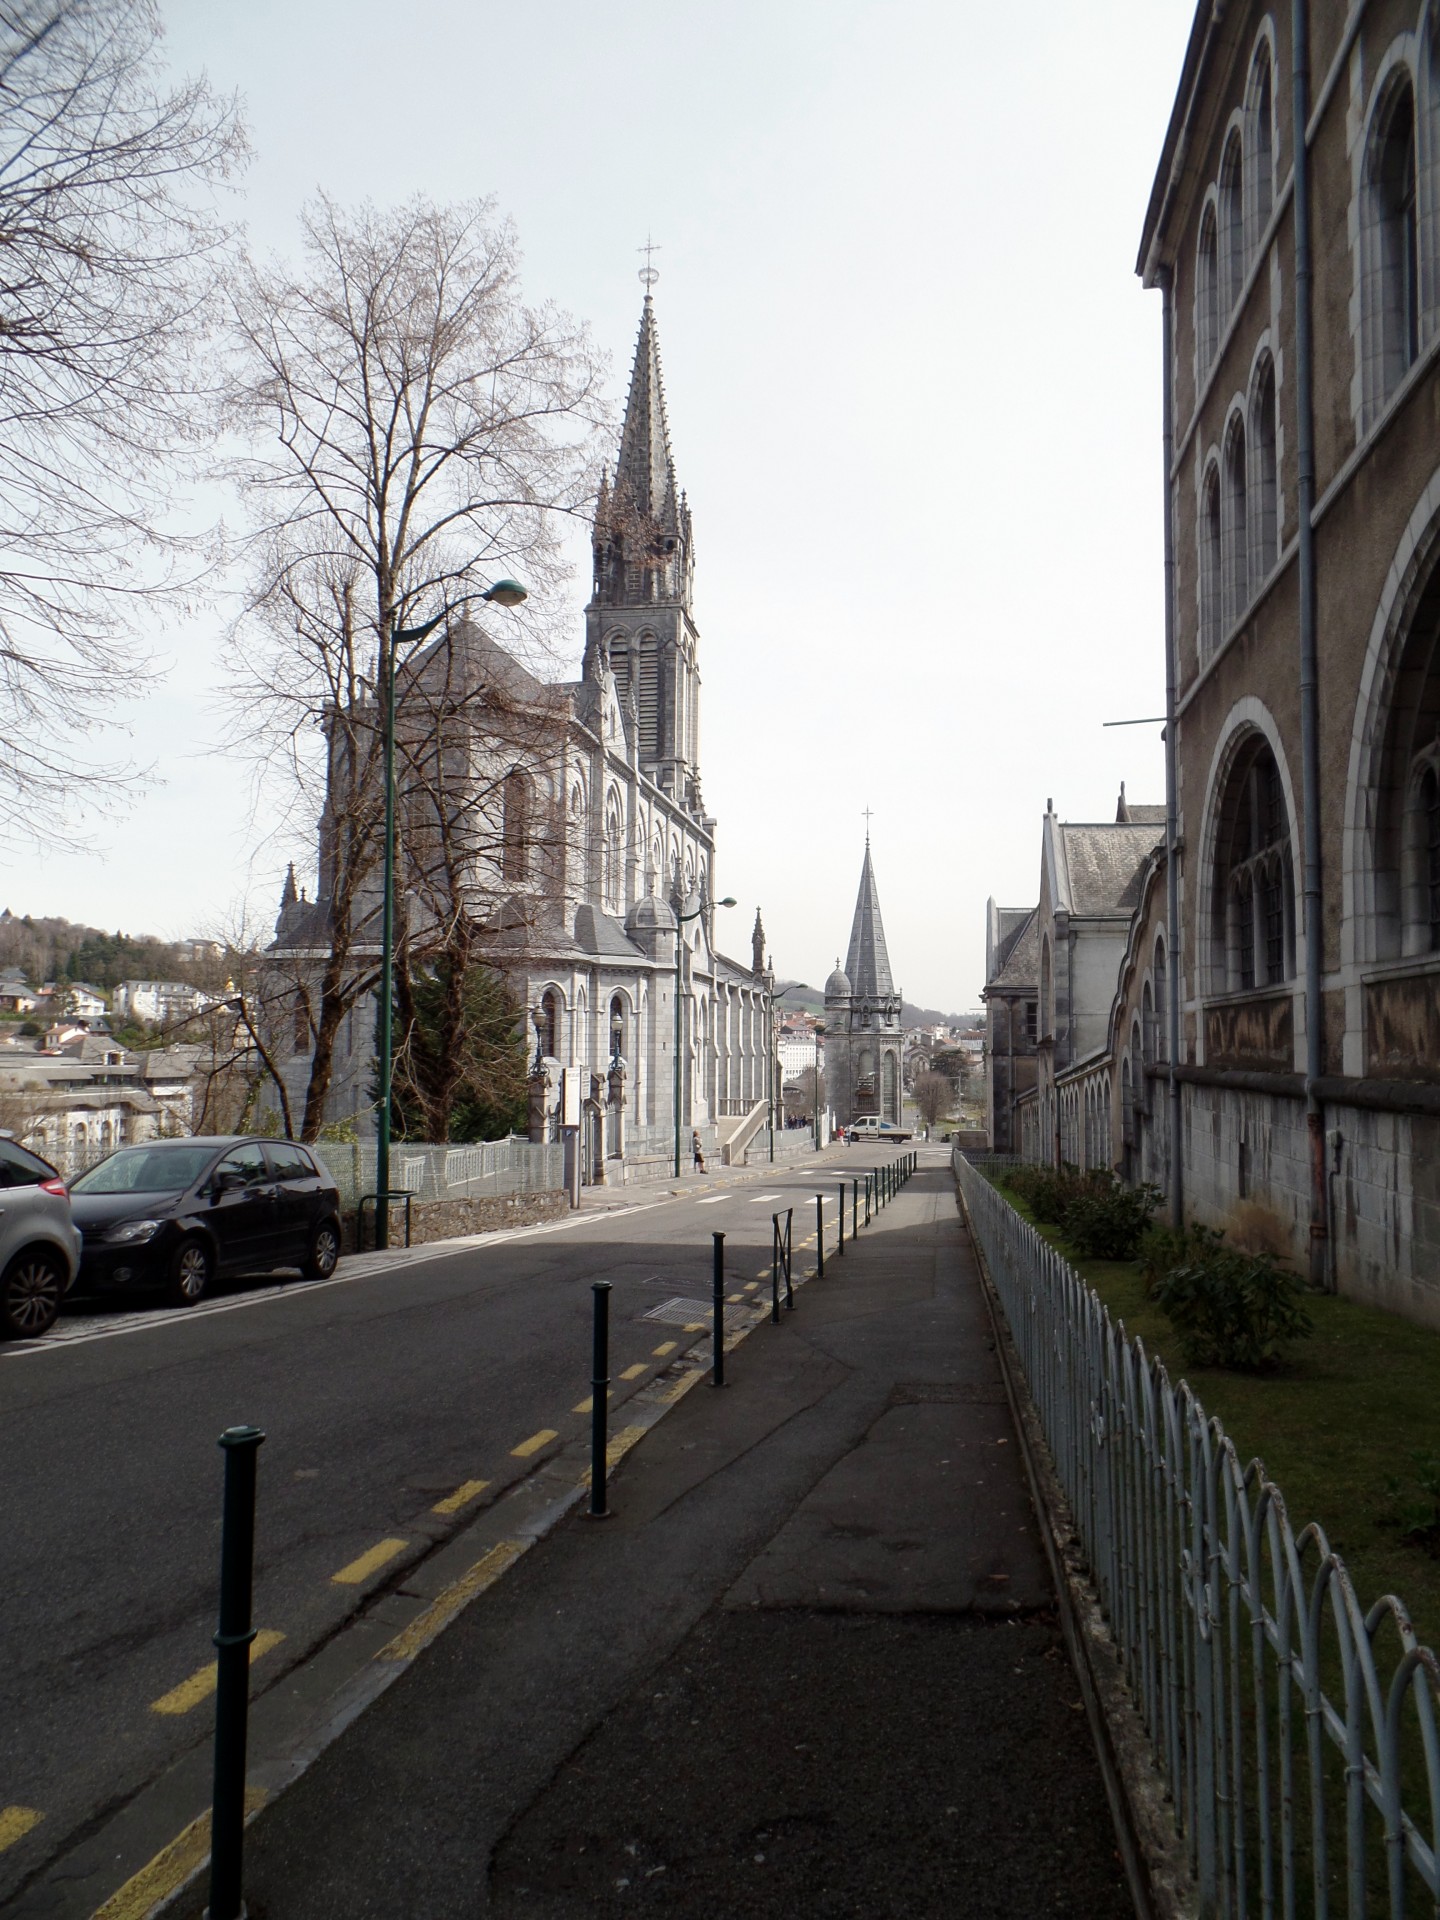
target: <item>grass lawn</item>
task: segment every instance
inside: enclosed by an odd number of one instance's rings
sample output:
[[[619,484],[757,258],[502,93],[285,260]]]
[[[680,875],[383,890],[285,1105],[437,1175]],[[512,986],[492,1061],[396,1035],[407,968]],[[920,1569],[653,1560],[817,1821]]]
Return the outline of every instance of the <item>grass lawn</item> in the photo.
[[[1075,1259],[1058,1232],[1039,1224],[1003,1186],[1005,1198],[1070,1259],[1125,1330],[1163,1360],[1173,1379],[1186,1374],[1207,1412],[1220,1419],[1244,1463],[1257,1454],[1283,1492],[1294,1531],[1316,1520],[1349,1568],[1362,1608],[1388,1592],[1403,1599],[1422,1642],[1440,1650],[1440,1557],[1402,1540],[1386,1485],[1388,1476],[1404,1477],[1406,1498],[1419,1502],[1413,1453],[1440,1453],[1440,1335],[1382,1311],[1331,1296],[1306,1296],[1314,1334],[1294,1346],[1284,1370],[1268,1376],[1251,1376],[1210,1368],[1186,1369],[1167,1319],[1147,1300],[1136,1264]]]

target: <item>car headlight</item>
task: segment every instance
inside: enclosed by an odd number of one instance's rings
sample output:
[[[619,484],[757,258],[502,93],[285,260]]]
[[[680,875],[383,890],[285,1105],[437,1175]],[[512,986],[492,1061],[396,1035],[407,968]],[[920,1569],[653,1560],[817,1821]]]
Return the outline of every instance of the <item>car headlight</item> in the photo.
[[[104,1236],[107,1242],[114,1244],[140,1244],[152,1239],[163,1223],[152,1218],[119,1223],[107,1229]]]

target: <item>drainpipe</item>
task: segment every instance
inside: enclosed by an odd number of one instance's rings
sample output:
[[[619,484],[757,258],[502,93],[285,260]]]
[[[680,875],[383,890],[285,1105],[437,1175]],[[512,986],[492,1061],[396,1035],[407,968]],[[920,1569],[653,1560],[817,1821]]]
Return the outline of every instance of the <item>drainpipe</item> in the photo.
[[[1298,540],[1297,544],[1302,772],[1303,895],[1306,956],[1304,988],[1306,1027],[1305,1089],[1310,1175],[1310,1284],[1323,1291],[1328,1283],[1328,1207],[1323,1106],[1316,1087],[1323,1073],[1322,944],[1323,940],[1320,805],[1318,648],[1313,513],[1315,496],[1310,182],[1306,133],[1309,109],[1309,50],[1307,0],[1292,0],[1292,99],[1295,256]]]
[[[1165,745],[1167,948],[1167,1020],[1170,1218],[1173,1228],[1182,1229],[1184,1218],[1183,1185],[1182,1090],[1179,1078],[1181,964],[1178,853],[1177,745],[1176,570],[1171,474],[1174,446],[1173,378],[1174,374],[1174,336],[1173,276],[1168,266],[1158,273],[1162,294],[1162,390],[1164,635],[1166,660]]]

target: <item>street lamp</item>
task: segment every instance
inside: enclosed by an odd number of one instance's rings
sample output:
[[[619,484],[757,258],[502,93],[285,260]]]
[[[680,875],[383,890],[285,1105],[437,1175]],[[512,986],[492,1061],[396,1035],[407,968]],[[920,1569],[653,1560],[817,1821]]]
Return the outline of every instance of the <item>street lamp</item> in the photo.
[[[421,642],[449,616],[448,609],[420,627],[402,629],[392,623],[384,648],[382,682],[384,697],[384,846],[379,1028],[379,1104],[377,1116],[376,1211],[376,1248],[388,1248],[390,1174],[389,1167],[393,1111],[393,982],[395,894],[395,673],[397,649]],[[527,590],[517,581],[505,577],[478,597],[502,607],[515,607],[527,599]]]
[[[815,1056],[813,1090],[813,1112],[815,1143],[817,1151],[823,1146],[821,1112],[821,1044],[825,1030],[824,1023],[816,1022],[814,1031]]]
[[[705,910],[706,903],[702,900],[701,904],[691,912],[676,914],[675,986],[674,1055],[673,1077],[674,1087],[674,1177],[679,1179],[681,1171],[681,1114],[682,1110],[681,1033],[682,943],[680,929],[686,923],[699,917]],[[721,907],[732,908],[737,904],[734,898],[726,897],[717,903]]]

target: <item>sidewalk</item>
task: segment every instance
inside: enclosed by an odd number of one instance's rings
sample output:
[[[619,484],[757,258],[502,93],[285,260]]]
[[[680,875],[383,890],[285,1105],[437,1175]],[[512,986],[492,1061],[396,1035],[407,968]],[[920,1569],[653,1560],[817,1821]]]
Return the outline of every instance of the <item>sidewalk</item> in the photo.
[[[1123,1920],[1132,1913],[1076,1680],[1066,1658],[975,1271],[947,1168],[923,1168],[842,1261],[833,1256],[779,1328],[764,1324],[729,1355],[729,1387],[691,1391],[613,1477],[610,1521],[574,1514],[476,1603],[250,1827],[245,1885],[252,1920],[454,1919],[479,1913],[517,1920],[653,1914],[782,1920],[941,1916]],[[203,1887],[176,1911],[199,1915]]]

